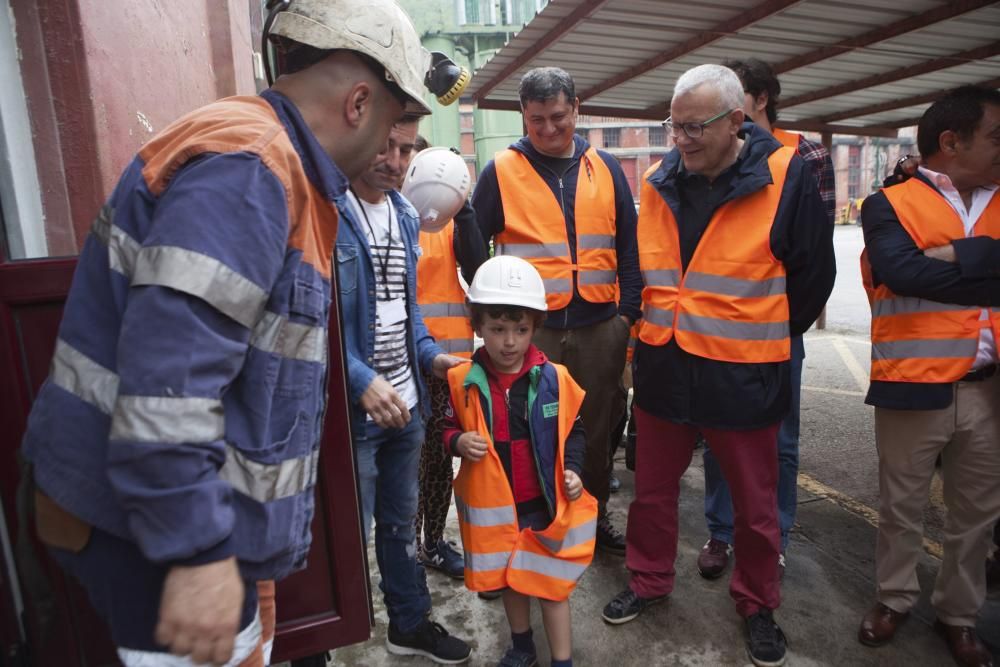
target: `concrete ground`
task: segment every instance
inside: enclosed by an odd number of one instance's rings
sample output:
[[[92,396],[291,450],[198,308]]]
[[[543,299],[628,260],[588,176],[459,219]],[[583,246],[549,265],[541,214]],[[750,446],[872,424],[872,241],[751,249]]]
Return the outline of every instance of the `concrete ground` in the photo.
[[[872,602],[875,531],[870,522],[833,499],[800,489],[798,521],[788,553],[788,565],[783,587],[783,604],[775,615],[788,637],[788,665],[952,665],[947,648],[930,627],[934,617],[928,598],[938,560],[925,554],[918,573],[926,591],[914,613],[892,644],[878,649],[863,647],[855,639],[859,619]],[[677,564],[677,587],[668,602],[651,608],[633,622],[620,626],[609,626],[600,619],[601,607],[628,583],[623,559],[599,553],[573,595],[574,664],[581,666],[709,666],[750,664],[745,652],[743,626],[729,598],[727,576],[710,582],[697,575],[695,560],[705,537],[702,503],[703,485],[700,458],[697,454],[683,481],[680,513],[681,533]],[[473,645],[472,666],[495,665],[510,641],[501,601],[485,602],[436,570],[427,572],[433,601],[432,618]],[[338,667],[375,667],[431,664],[422,658],[390,656],[383,647],[388,619],[376,593],[376,623],[371,641],[336,651],[329,664]],[[1000,659],[1000,600],[992,600],[983,609],[979,630]],[[612,517],[623,527],[632,489],[632,475],[619,460],[616,467],[624,486],[611,500]],[[533,614],[533,628],[542,666],[549,661],[539,612]],[[457,525],[452,515],[447,536],[457,538]]]
[[[876,649],[865,648],[855,640],[859,619],[873,601],[875,533],[878,503],[877,462],[872,432],[872,409],[864,405],[870,350],[867,337],[870,318],[857,264],[863,243],[859,227],[837,227],[835,235],[839,279],[828,304],[826,330],[807,333],[803,386],[798,520],[789,550],[782,605],[775,615],[789,639],[788,665],[932,666],[953,664],[944,643],[932,630],[933,614],[929,599],[940,552],[940,529],[945,517],[937,479],[927,511],[926,548],[918,573],[925,592],[913,615],[891,645]],[[670,600],[623,626],[610,627],[599,618],[602,607],[628,583],[623,559],[598,553],[573,596],[574,664],[585,666],[747,665],[743,628],[728,595],[728,577],[706,582],[697,573],[694,561],[707,536],[702,513],[703,486],[700,454],[696,454],[682,484],[677,586]],[[473,645],[472,666],[495,665],[510,641],[501,601],[483,602],[458,583],[433,570],[427,574],[433,600],[433,618]],[[336,651],[329,664],[337,667],[430,665],[425,659],[389,656],[384,647],[387,618],[378,593],[377,572],[373,574],[376,622],[372,638],[366,643]],[[980,618],[979,631],[1000,661],[1000,599],[987,601]],[[620,459],[615,465],[624,487],[611,501],[612,519],[624,529],[633,478]],[[549,663],[540,614],[535,612],[533,626],[542,666]],[[447,537],[458,538],[457,523],[452,515]]]

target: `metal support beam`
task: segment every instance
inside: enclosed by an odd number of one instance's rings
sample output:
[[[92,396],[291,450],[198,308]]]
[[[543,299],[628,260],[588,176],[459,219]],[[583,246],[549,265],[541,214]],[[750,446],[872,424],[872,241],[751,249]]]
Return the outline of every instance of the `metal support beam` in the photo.
[[[731,19],[722,22],[702,32],[697,36],[684,42],[597,84],[579,95],[582,100],[586,100],[679,58],[697,49],[734,34],[793,5],[797,4],[802,0],[766,0],[766,1],[746,11]]]
[[[856,37],[849,38],[832,45],[826,46],[772,65],[776,75],[815,63],[839,55],[899,36],[989,5],[994,4],[995,0],[960,0],[947,2],[933,9],[886,26],[882,26]]]
[[[881,137],[896,138],[898,134],[896,127],[888,124],[882,124],[875,126],[857,126],[835,125],[805,121],[780,121],[779,126],[784,129],[811,132],[847,135]]]
[[[581,22],[606,4],[609,0],[586,0],[568,15],[559,21],[555,26],[476,91],[473,97],[477,100],[483,100],[498,86],[539,54],[572,30]]]
[[[949,91],[937,90],[932,92],[860,107],[804,120],[808,122],[829,123],[851,118],[856,118],[884,112],[928,103],[937,100]],[[975,85],[987,88],[1000,88],[1000,77],[976,83]]]
[[[1000,54],[1000,41],[996,41],[984,46],[917,64],[828,87],[781,101],[781,108],[786,109],[794,106],[841,95],[922,75],[975,61],[987,59]]]

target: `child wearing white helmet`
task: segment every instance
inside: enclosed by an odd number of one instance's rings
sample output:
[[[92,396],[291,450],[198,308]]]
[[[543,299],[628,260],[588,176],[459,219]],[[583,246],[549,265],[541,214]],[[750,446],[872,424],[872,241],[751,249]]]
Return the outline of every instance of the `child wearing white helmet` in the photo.
[[[578,414],[584,393],[563,366],[549,362],[531,341],[547,310],[543,280],[531,263],[513,256],[497,256],[480,265],[467,293],[473,328],[485,342],[469,363],[453,367],[448,376],[453,412],[444,431],[444,447],[463,462],[453,485],[465,555],[465,583],[473,591],[501,591],[513,643],[498,664],[502,667],[531,667],[538,664],[530,624],[531,597],[539,599],[554,667],[572,667],[572,651],[569,595],[593,558],[598,503],[583,488],[580,476],[584,453],[584,433]]]

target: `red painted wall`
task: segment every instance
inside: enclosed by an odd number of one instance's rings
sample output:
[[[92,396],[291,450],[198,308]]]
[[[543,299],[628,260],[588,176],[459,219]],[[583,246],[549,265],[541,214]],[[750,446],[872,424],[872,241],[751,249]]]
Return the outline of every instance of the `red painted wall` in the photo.
[[[87,231],[97,210],[138,148],[153,134],[182,114],[226,95],[255,93],[252,69],[251,8],[260,6],[259,0],[132,0],[128,2],[96,2],[85,0],[12,0],[20,48],[29,55],[21,63],[39,160],[39,171],[51,254],[74,254]]]

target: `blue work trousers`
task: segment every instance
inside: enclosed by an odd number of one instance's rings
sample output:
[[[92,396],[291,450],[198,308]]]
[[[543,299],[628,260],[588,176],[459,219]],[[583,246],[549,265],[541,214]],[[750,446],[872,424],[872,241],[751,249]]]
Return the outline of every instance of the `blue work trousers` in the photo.
[[[418,504],[418,471],[425,426],[415,408],[409,423],[401,429],[383,429],[368,420],[355,442],[362,508],[362,521],[366,545],[374,518],[375,529],[375,551],[381,579],[380,583],[390,623],[402,633],[409,633],[422,623],[429,612],[431,603],[423,567],[417,564],[415,520]]]
[[[777,498],[781,537],[781,549],[783,554],[788,545],[790,532],[795,522],[797,503],[797,478],[799,459],[801,377],[805,353],[802,336],[791,338],[791,410],[780,426],[777,440],[779,469]],[[705,481],[705,516],[711,538],[733,545],[733,507],[729,488],[708,443],[703,454]]]

